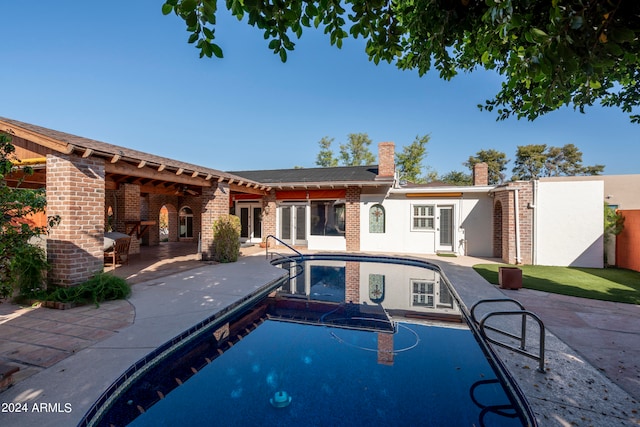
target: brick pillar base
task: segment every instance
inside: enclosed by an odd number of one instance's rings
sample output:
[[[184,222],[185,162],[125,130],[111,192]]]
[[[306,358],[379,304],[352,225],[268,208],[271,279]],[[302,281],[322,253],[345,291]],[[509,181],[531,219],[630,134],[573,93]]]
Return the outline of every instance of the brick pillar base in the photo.
[[[345,214],[346,230],[345,229],[346,247],[347,251],[360,251],[360,201],[361,189],[358,187],[349,187],[346,191],[346,210]]]
[[[213,258],[213,225],[216,219],[229,214],[229,210],[230,190],[228,184],[220,183],[211,187],[203,187],[202,200],[201,232],[202,254],[204,260]]]
[[[48,155],[46,164],[47,214],[51,216],[59,214],[61,221],[59,225],[52,228],[47,239],[47,257],[52,266],[51,276],[52,284],[60,286],[71,286],[81,284],[103,268],[103,247],[105,214],[105,182],[104,161],[100,159],[84,158],[71,155]]]

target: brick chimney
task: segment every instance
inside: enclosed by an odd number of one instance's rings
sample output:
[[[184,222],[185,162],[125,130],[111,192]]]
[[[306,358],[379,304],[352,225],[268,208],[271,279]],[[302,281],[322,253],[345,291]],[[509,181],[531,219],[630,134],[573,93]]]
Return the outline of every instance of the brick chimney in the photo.
[[[488,164],[483,162],[480,163],[476,163],[473,168],[473,186],[488,186]]]
[[[393,178],[395,173],[395,146],[393,142],[382,142],[378,144],[378,178]]]

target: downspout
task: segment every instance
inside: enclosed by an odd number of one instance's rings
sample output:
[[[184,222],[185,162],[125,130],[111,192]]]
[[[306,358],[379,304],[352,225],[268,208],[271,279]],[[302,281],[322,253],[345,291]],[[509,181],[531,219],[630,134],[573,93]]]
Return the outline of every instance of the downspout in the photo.
[[[515,239],[516,249],[515,247],[516,255],[516,264],[521,264],[520,247],[520,231],[519,208],[519,191],[516,187],[514,190],[514,197],[515,219]]]
[[[538,185],[539,181],[537,179],[533,181],[533,194],[532,196],[533,200],[533,204],[530,204],[528,208],[533,209],[533,214],[532,237],[532,264],[537,266],[537,249],[536,244],[537,238],[536,240],[537,228],[537,199]]]

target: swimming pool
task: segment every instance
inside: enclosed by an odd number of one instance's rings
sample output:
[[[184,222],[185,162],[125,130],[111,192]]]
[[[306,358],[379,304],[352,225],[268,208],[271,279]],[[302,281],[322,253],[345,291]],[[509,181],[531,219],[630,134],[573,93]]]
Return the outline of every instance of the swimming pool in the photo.
[[[306,256],[302,268],[284,258],[279,261],[283,268],[290,268],[292,277],[248,301],[242,307],[221,316],[162,350],[123,376],[83,421],[83,425],[171,426],[176,425],[279,425],[283,426],[338,425],[412,425],[511,426],[536,425],[522,394],[467,320],[469,314],[437,266],[416,260],[331,254]]]

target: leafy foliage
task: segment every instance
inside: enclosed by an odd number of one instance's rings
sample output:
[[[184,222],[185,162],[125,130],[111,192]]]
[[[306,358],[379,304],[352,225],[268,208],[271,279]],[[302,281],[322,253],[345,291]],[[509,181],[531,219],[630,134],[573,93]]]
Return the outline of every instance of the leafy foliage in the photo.
[[[462,186],[472,185],[473,181],[472,180],[472,176],[463,172],[457,171],[452,171],[439,177],[438,180],[446,184]]]
[[[470,156],[467,162],[462,164],[467,167],[472,171],[473,171],[475,164],[485,162],[488,166],[488,183],[491,185],[501,184],[504,180],[503,170],[505,172],[508,161],[505,153],[492,149],[482,150],[477,152],[475,156]]]
[[[398,173],[398,178],[402,181],[406,181],[414,183],[422,183],[427,182],[428,177],[422,176],[423,166],[423,161],[426,155],[427,155],[426,146],[430,139],[430,135],[426,135],[422,136],[416,136],[415,140],[408,146],[404,146],[401,153],[396,153],[396,165]]]
[[[606,242],[611,236],[615,236],[619,234],[623,231],[624,227],[624,223],[625,219],[621,212],[614,209],[605,202],[604,205],[604,238]]]
[[[334,167],[338,166],[338,159],[334,157],[331,149],[331,145],[335,138],[331,138],[324,136],[319,142],[320,147],[320,151],[317,156],[316,161],[316,165],[323,167]]]
[[[17,187],[10,187],[7,183],[5,178],[18,168],[13,165],[12,161],[18,160],[15,155],[15,148],[11,143],[10,135],[0,133],[0,282],[0,298],[9,298],[13,293],[14,288],[19,287],[23,292],[32,289],[43,289],[45,285],[46,258],[43,251],[31,246],[29,242],[33,237],[47,233],[47,227],[31,227],[26,219],[33,213],[44,212],[46,204],[44,190],[19,189],[20,182]],[[59,221],[59,217],[50,217],[48,226],[53,226]],[[26,167],[21,169],[25,175],[33,173],[32,169]]]
[[[240,236],[241,226],[239,217],[232,215],[227,215],[217,219],[214,223],[214,245],[213,252],[215,261],[224,263],[237,261],[239,255],[240,245]]]
[[[603,106],[618,106],[635,122],[640,122],[640,114],[633,114],[640,101],[640,2],[631,0],[395,0],[285,0],[274,2],[251,0],[226,0],[226,8],[238,19],[262,30],[269,49],[286,61],[288,52],[296,47],[291,37],[301,38],[304,27],[322,28],[332,44],[340,48],[346,37],[363,37],[366,41],[366,53],[375,64],[384,61],[394,63],[401,69],[415,69],[422,76],[434,67],[443,79],[451,79],[460,71],[472,71],[478,68],[494,70],[504,78],[501,89],[495,96],[479,106],[482,110],[496,111],[498,120],[514,116],[531,120],[566,105],[582,111],[599,100]],[[167,0],[161,9],[165,15],[173,12],[185,21],[189,35],[188,43],[196,43],[201,57],[223,57],[221,48],[214,43],[217,6],[216,0]]]
[[[348,134],[348,142],[344,144],[340,144],[340,152],[339,156],[342,164],[346,166],[355,166],[370,165],[375,163],[375,156],[370,152],[369,147],[372,142],[366,133],[358,133],[354,134]]]
[[[545,144],[531,144],[517,147],[515,166],[513,169],[513,180],[524,180],[535,179],[540,177],[557,176],[598,175],[604,171],[604,165],[582,166],[582,152],[573,144],[567,144],[562,147],[552,147]]]
[[[49,291],[34,292],[23,296],[49,301],[81,304],[92,303],[99,307],[100,302],[123,299],[126,299],[131,293],[130,285],[124,279],[102,272],[100,272],[85,282],[77,286],[67,287],[58,287]]]

